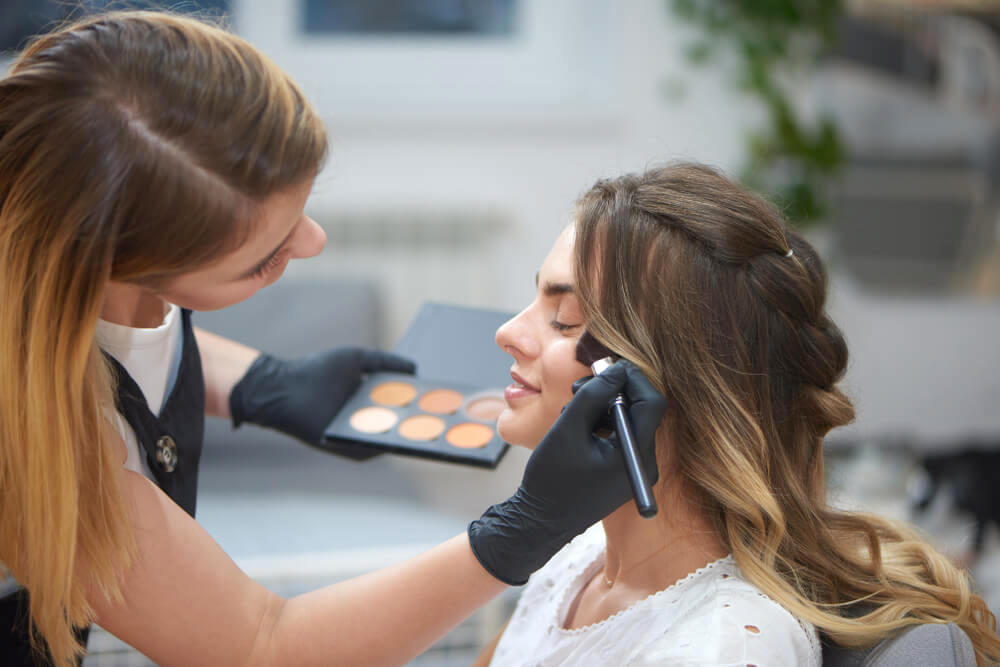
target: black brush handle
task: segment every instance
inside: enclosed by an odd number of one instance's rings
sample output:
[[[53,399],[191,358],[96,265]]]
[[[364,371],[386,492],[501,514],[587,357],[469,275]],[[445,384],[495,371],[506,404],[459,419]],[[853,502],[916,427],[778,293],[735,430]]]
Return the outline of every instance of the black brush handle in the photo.
[[[611,410],[613,414],[627,473],[639,514],[647,519],[657,514],[657,506],[648,482],[642,468],[626,410],[624,396],[619,394],[612,403]]]

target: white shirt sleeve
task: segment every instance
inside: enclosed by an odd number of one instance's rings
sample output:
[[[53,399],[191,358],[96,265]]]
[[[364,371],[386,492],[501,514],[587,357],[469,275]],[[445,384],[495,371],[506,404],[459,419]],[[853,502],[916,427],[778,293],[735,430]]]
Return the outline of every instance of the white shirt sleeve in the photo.
[[[729,590],[701,605],[640,651],[628,664],[638,667],[656,666],[689,667],[726,666],[753,667],[797,667],[821,664],[818,641],[814,628],[802,624],[781,606],[765,596],[750,590],[744,591]]]

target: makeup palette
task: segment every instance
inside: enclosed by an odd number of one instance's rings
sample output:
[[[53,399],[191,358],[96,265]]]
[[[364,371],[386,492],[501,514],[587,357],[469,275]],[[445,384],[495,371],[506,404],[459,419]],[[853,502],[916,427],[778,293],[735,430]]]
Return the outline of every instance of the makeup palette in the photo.
[[[383,372],[370,373],[325,430],[328,441],[344,441],[395,453],[492,468],[496,466],[509,447],[496,432],[496,420],[505,406],[502,387],[510,382],[509,370],[512,360],[493,343],[496,329],[510,317],[509,313],[441,304],[425,304],[394,351],[415,361],[418,375]]]

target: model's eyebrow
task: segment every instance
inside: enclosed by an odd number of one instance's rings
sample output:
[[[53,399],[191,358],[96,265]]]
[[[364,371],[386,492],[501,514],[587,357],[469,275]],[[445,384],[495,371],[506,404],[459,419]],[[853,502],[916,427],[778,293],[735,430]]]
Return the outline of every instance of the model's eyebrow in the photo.
[[[569,283],[547,282],[542,287],[542,291],[545,296],[550,297],[566,294],[571,294],[575,292],[573,285]],[[537,272],[535,278],[536,287],[539,287],[539,276]]]
[[[265,267],[280,251],[285,245],[294,233],[300,223],[297,222],[291,229],[289,232],[273,251],[268,254],[263,260],[256,264],[249,270],[240,277],[242,278],[248,278]]]

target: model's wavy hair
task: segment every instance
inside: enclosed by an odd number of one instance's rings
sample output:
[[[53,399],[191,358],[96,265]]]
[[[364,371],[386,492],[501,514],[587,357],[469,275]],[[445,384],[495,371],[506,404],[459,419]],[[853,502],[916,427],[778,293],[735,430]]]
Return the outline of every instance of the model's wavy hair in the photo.
[[[587,329],[614,352],[635,362],[668,398],[669,451],[659,455],[671,462],[670,482],[679,480],[692,500],[705,511],[747,578],[770,597],[844,646],[867,646],[906,626],[928,622],[958,624],[972,640],[980,663],[1000,659],[996,622],[982,598],[973,593],[971,579],[904,524],[869,515],[838,510],[827,504],[822,447],[827,432],[854,419],[852,404],[837,386],[846,368],[849,353],[843,336],[824,310],[828,276],[814,248],[784,222],[774,206],[714,170],[697,164],[676,164],[597,183],[579,200],[575,229],[575,278]]]
[[[293,81],[244,40],[199,20],[158,12],[115,12],[86,18],[33,40],[0,81],[0,378],[0,563],[29,592],[31,625],[39,647],[61,665],[81,651],[71,630],[91,621],[87,592],[120,598],[120,575],[133,558],[134,542],[118,483],[124,450],[107,417],[115,405],[112,378],[94,338],[105,286],[111,280],[152,286],[208,263],[239,246],[251,231],[265,197],[313,178],[325,159],[328,144],[322,123]]]

